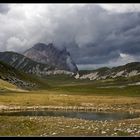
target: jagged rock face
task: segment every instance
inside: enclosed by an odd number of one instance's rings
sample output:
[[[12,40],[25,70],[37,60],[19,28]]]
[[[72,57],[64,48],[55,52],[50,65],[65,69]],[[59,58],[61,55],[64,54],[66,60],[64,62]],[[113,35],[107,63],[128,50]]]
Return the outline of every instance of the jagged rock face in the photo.
[[[48,45],[42,43],[38,43],[36,44],[31,48],[27,50],[23,53],[23,55],[37,62],[50,65],[51,66],[55,67],[55,70],[63,70],[70,71],[75,73],[79,70],[78,69],[76,65],[72,59],[69,52],[68,53],[66,49],[60,50],[57,48],[52,44],[48,44]]]
[[[42,73],[44,73],[48,71],[49,70],[54,69],[46,64],[39,63],[32,60],[20,54],[13,52],[0,52],[0,61],[2,61],[19,70],[21,70],[26,73],[30,73],[40,75]]]

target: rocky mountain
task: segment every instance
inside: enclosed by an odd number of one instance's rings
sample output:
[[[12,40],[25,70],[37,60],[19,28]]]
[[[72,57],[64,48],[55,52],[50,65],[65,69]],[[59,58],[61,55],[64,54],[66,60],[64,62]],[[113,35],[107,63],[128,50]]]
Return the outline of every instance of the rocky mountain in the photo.
[[[76,65],[72,59],[69,52],[68,52],[65,47],[63,50],[61,50],[59,49],[51,43],[47,45],[42,43],[38,43],[36,44],[31,48],[27,50],[23,53],[23,55],[39,63],[46,64],[55,68],[55,70],[62,70],[69,71],[75,73],[77,73],[78,69]]]
[[[131,62],[133,63],[129,63],[125,65],[111,68],[103,67],[105,68],[100,68],[96,70],[94,70],[90,71],[92,70],[87,71],[89,70],[81,71],[79,73],[79,75],[75,75],[77,76],[74,78],[79,79],[84,79],[97,80],[110,78],[125,77],[130,77],[140,75],[140,62]]]
[[[35,74],[39,75],[44,74],[50,70],[54,70],[54,68],[46,64],[39,63],[32,60],[20,54],[13,52],[0,52],[0,61],[2,61],[10,65],[16,69],[21,70],[26,73]]]

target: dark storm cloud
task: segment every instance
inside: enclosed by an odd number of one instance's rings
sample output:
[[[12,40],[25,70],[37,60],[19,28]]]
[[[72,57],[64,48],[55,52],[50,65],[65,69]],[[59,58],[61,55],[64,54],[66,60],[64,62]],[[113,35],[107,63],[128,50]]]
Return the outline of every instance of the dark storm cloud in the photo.
[[[40,42],[46,43],[53,42],[57,47],[61,48],[65,46],[71,54],[73,58],[77,64],[105,64],[115,62],[118,64],[128,60],[127,57],[130,56],[129,61],[140,61],[139,57],[140,53],[140,15],[139,11],[127,12],[121,13],[108,11],[99,5],[92,4],[78,5],[68,5],[64,4],[60,5],[53,4],[47,5],[43,4],[43,5],[38,4],[36,5],[30,5],[14,5],[10,6],[10,10],[6,15],[1,16],[0,23],[1,30],[0,35],[0,47],[1,51],[9,50],[18,51],[23,51],[33,46],[35,43]],[[4,10],[0,4],[0,13]],[[5,10],[6,11],[6,6]]]
[[[106,63],[112,59],[117,59],[120,55],[120,53],[125,53],[131,55],[140,55],[140,25],[139,27],[140,19],[140,13],[137,13],[133,12],[135,13],[119,14],[113,14],[108,16],[107,14],[103,14],[108,17],[109,21],[108,20],[109,24],[105,24],[104,25],[99,27],[101,27],[100,33],[97,40],[94,41],[94,43],[90,42],[86,44],[81,48],[78,50],[76,51],[79,51],[81,55],[81,57],[77,57],[76,54],[73,56],[75,60],[76,60],[78,64],[95,64]],[[108,29],[107,32],[103,29],[106,28]],[[137,61],[140,61],[138,58]],[[110,28],[108,27],[111,26]],[[101,39],[100,37],[101,35]]]

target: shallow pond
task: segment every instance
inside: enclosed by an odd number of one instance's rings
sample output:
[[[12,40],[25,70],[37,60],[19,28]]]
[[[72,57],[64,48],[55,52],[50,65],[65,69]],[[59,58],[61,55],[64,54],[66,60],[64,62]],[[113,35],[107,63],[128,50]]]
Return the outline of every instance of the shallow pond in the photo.
[[[49,116],[58,117],[62,116],[70,118],[75,118],[89,120],[116,120],[129,119],[136,118],[140,117],[140,114],[136,114],[124,113],[109,113],[93,112],[84,112],[68,111],[50,111],[46,110],[48,111],[26,111],[12,112],[8,112],[0,113],[0,116]]]

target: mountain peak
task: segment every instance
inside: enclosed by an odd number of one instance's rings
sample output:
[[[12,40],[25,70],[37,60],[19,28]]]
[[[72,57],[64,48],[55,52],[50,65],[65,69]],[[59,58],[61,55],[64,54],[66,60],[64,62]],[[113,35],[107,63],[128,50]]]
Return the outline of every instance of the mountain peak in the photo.
[[[42,43],[39,43],[35,44],[32,48],[40,51],[46,48],[48,46],[46,44]]]
[[[54,44],[53,43],[49,43],[48,46],[50,47],[54,47]]]
[[[66,48],[65,48],[62,50],[58,49],[53,43],[50,43],[47,45],[43,43],[38,43],[36,44],[31,48],[27,50],[23,53],[23,55],[35,61],[40,63],[47,64],[54,67],[58,70],[65,70],[73,72],[77,72],[78,70],[77,66],[76,65],[72,59],[69,52],[68,52]]]
[[[34,48],[33,49],[40,51],[44,51],[46,49],[50,48],[51,49],[55,49],[53,48],[57,49],[56,48],[53,43],[50,43],[47,45],[43,43],[37,43],[30,49]]]
[[[67,50],[65,46],[62,50],[62,52],[67,52]]]

